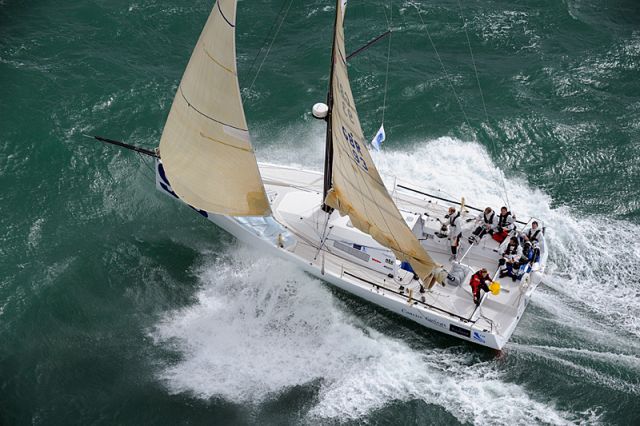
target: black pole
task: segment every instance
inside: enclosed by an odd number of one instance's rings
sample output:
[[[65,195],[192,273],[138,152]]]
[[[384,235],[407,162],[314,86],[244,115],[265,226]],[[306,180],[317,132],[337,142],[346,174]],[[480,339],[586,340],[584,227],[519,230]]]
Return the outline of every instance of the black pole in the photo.
[[[324,174],[323,201],[322,210],[328,213],[332,212],[333,208],[326,204],[325,201],[326,197],[332,186],[333,145],[332,140],[332,120],[333,98],[333,80],[335,55],[336,31],[340,7],[339,6],[341,0],[336,0],[336,12],[334,24],[333,41],[332,45],[331,62],[329,85],[327,100],[328,111],[326,119],[327,126],[326,135]]]
[[[99,136],[83,135],[83,136],[96,139],[97,140],[109,144],[115,145],[156,158],[161,158],[156,152],[143,148],[128,144],[123,142],[110,139]]]
[[[457,201],[448,199],[431,194],[412,188],[399,184],[398,183],[397,187],[407,190],[436,199],[454,204],[458,204],[461,202]],[[465,204],[465,207],[479,212],[483,212],[485,210]],[[527,223],[522,221],[517,220],[515,222],[523,225],[527,225]]]
[[[346,58],[347,61],[358,54],[367,49],[380,40],[387,36],[391,34],[391,30],[387,30],[387,31],[380,35],[375,38],[353,52],[349,54]]]

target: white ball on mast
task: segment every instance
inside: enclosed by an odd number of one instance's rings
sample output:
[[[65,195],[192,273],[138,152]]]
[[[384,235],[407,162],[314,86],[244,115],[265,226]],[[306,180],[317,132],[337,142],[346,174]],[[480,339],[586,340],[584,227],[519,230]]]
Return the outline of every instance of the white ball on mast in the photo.
[[[327,117],[329,108],[328,107],[325,103],[320,102],[313,105],[312,109],[312,113],[315,118],[320,119],[324,119]]]

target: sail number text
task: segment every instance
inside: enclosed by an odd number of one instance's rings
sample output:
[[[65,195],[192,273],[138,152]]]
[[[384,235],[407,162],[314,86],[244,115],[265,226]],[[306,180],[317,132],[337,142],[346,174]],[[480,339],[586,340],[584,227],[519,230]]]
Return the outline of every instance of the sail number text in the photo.
[[[363,157],[360,144],[355,140],[351,132],[347,131],[343,125],[342,130],[344,136],[346,140],[351,146],[351,153],[354,160],[364,171],[368,172],[368,168],[366,162]]]

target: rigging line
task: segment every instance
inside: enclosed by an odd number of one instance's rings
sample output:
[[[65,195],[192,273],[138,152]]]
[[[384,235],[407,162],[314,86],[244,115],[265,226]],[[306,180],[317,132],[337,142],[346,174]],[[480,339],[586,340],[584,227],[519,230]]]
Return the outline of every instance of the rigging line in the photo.
[[[140,152],[137,152],[141,160],[145,167],[149,169],[153,175],[155,175],[155,171],[153,167],[148,163]],[[155,181],[152,177],[147,175],[143,173],[143,176],[155,185],[157,185]]]
[[[489,120],[489,116],[482,88],[480,83],[478,70],[466,26],[466,22],[460,0],[457,1],[460,12],[460,15],[463,21],[463,26],[475,74],[476,80],[478,86],[486,121],[488,126]],[[499,175],[508,207],[511,211],[510,202],[503,174],[499,172]],[[487,132],[487,136],[488,135],[493,147],[494,151],[498,152],[496,143],[490,132]]]
[[[327,231],[329,219],[331,215],[327,214],[328,215],[323,215],[326,217],[322,233],[320,237],[320,244],[316,253],[314,256],[314,260],[315,260],[325,245],[328,238],[328,236],[331,231],[331,229],[330,228],[328,233]]]
[[[466,27],[466,22],[460,0],[458,0],[458,4],[460,12],[461,17],[463,22],[463,30],[464,30],[471,58],[475,73],[476,81],[477,82],[481,98],[486,119],[487,119],[488,121],[489,117],[481,85],[479,80],[479,76],[475,61],[475,58],[472,49],[469,36]]]
[[[251,91],[263,66],[266,59],[267,58],[274,43],[286,18],[292,4],[294,0],[290,0],[287,8],[276,30],[269,46],[261,62],[250,86],[249,87],[249,92]]]
[[[362,8],[362,16],[364,17],[363,21],[366,23],[369,28],[373,28],[375,22],[372,14],[367,15],[367,9],[365,3],[365,7]],[[366,54],[367,68],[367,74],[370,75],[374,75],[373,70],[374,68],[373,61],[370,54]]]
[[[425,30],[431,45],[434,51],[444,73],[448,83],[452,91],[462,113],[465,121],[468,127],[472,129],[469,118],[462,104],[461,98],[458,95],[452,83],[452,80],[446,69],[439,53],[431,36],[427,26],[418,7],[415,3],[411,3],[415,8],[422,24],[425,26]],[[508,201],[508,197],[505,189],[505,195],[507,200],[505,200],[507,205],[509,205]],[[493,170],[492,173],[496,173]],[[501,179],[503,177],[500,175]],[[466,33],[466,27],[465,30]],[[504,190],[504,184],[503,187]]]
[[[452,83],[452,79],[446,69],[439,53],[431,36],[427,26],[417,5],[412,2],[411,5],[414,6],[420,19],[420,20],[425,28],[426,33],[440,65],[451,89],[464,117],[466,123],[469,128],[471,128],[469,119],[455,88]]]
[[[383,103],[381,124],[384,125],[384,118],[386,110],[386,104],[388,88],[388,80],[390,59],[391,39],[391,33],[389,33],[387,56],[386,70],[385,77],[385,85]],[[392,21],[393,17],[392,0],[390,2],[390,19],[388,22],[388,30],[391,30]],[[385,15],[386,18],[386,12]]]
[[[274,19],[270,29],[269,29],[262,42],[259,50],[255,56],[247,73],[247,75],[251,75],[254,69],[257,60],[260,55],[263,51],[266,46],[271,35],[278,21],[277,17],[281,16],[286,4],[287,0],[283,0],[281,7],[279,11],[276,16],[276,19]]]
[[[387,28],[390,28],[390,22],[386,12],[386,8],[383,7],[383,11],[387,25]]]

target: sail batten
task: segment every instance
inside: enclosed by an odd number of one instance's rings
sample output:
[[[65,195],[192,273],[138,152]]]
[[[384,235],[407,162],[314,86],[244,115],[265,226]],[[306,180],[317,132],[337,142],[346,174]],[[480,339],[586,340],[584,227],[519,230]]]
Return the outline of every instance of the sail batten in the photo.
[[[179,87],[179,90],[181,95],[184,99],[187,104],[187,105],[199,114],[208,119],[224,126],[230,127],[238,130],[247,132],[249,130],[248,129],[236,127],[233,125],[226,123],[225,123],[210,116],[201,111],[197,108],[191,103],[189,101],[185,95],[181,87]]]
[[[215,5],[196,44],[177,91],[160,142],[160,153],[165,171],[173,189],[178,196],[193,207],[214,213],[235,216],[263,216],[271,213],[251,142],[242,103],[237,75],[235,39],[236,0],[218,0]]]
[[[235,28],[235,24],[230,22],[227,18],[222,10],[221,11],[220,1],[217,1],[216,4],[219,11],[224,20],[228,23],[227,24],[233,28]],[[234,10],[236,6],[234,3]]]
[[[326,204],[338,210],[340,214],[349,216],[353,225],[393,251],[399,259],[409,262],[421,279],[426,280],[431,276],[437,266],[408,227],[403,217],[388,192],[365,144],[365,140],[356,109],[348,78],[347,63],[345,59],[344,32],[343,26],[346,0],[339,0],[337,4],[336,22],[333,51],[333,63],[331,87],[332,95],[331,123],[332,147],[332,178],[331,187],[325,199]]]

